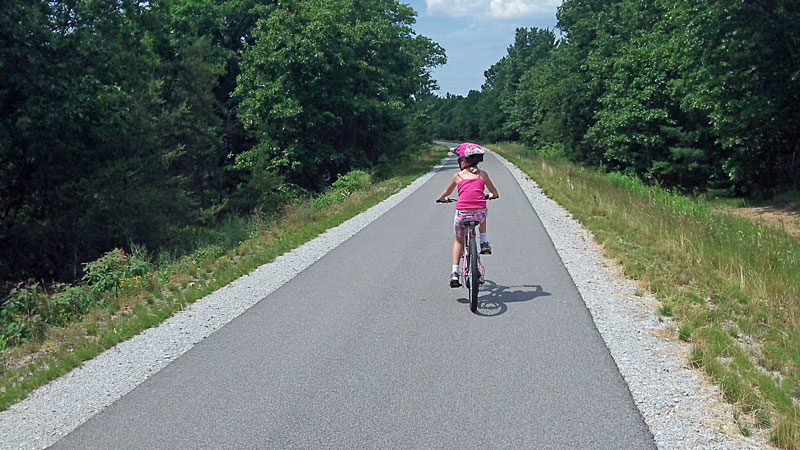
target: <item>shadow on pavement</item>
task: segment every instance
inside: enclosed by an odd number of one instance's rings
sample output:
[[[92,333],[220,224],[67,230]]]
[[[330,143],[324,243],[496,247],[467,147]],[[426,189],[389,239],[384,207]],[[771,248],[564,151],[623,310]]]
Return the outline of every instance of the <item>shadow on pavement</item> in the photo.
[[[549,292],[544,291],[542,285],[503,286],[497,284],[490,280],[486,280],[485,284],[481,288],[479,292],[477,315],[488,317],[498,316],[506,312],[508,308],[507,304],[511,303],[524,302],[532,300],[538,297],[551,296]],[[469,304],[468,298],[463,297],[458,299],[458,303]]]

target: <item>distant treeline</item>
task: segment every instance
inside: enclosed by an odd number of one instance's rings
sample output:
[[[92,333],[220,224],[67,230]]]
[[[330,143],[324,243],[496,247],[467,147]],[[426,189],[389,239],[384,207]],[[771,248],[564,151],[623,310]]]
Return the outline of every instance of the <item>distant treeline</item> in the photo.
[[[778,190],[800,188],[800,2],[793,0],[756,1],[658,0],[565,0],[557,12],[559,36],[553,30],[519,28],[506,56],[485,72],[486,80],[480,91],[433,100],[431,132],[445,139],[521,140],[545,153],[565,156],[577,162],[635,173],[643,179],[684,190],[722,195],[768,195]]]
[[[202,227],[212,227],[230,214],[246,215],[255,209],[266,213],[294,196],[318,192],[335,181],[337,176],[359,167],[379,172],[419,138],[426,116],[417,99],[429,95],[435,86],[429,70],[445,61],[442,48],[412,30],[416,11],[396,0],[353,1],[349,0],[158,0],[4,0],[0,13],[0,283],[33,278],[44,281],[80,278],[82,264],[113,248],[139,244],[153,250],[180,251]]]

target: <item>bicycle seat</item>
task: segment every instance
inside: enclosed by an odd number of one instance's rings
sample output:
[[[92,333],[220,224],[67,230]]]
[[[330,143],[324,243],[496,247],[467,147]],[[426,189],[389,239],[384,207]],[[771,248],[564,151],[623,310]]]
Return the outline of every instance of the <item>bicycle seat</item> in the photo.
[[[470,227],[474,227],[479,225],[480,223],[480,221],[472,220],[467,220],[463,222],[465,226]]]

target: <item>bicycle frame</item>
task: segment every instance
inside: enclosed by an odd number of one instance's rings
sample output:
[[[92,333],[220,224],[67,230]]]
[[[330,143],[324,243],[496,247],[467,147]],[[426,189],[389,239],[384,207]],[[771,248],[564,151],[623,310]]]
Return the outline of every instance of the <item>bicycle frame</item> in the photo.
[[[485,283],[483,279],[485,270],[480,260],[480,254],[478,247],[475,228],[479,226],[480,221],[474,220],[467,220],[463,222],[466,230],[462,246],[461,261],[461,270],[464,282],[462,285],[468,288],[470,309],[473,313],[477,312],[479,285]],[[445,200],[437,200],[438,203],[450,203],[456,200],[448,198]],[[489,195],[485,197],[489,200]]]
[[[462,261],[464,285],[468,291],[470,309],[473,313],[477,312],[478,303],[479,287],[482,283],[484,271],[477,246],[475,232],[475,228],[480,222],[471,220],[464,223],[467,230],[464,239],[464,244],[462,248]]]
[[[467,228],[464,239],[464,243],[462,249],[461,263],[462,269],[462,274],[465,280],[469,273],[469,257],[470,259],[469,241],[477,239],[475,229],[478,225],[470,225],[465,227]],[[480,259],[480,253],[479,250],[476,254],[479,268],[479,272],[482,277],[486,273]]]

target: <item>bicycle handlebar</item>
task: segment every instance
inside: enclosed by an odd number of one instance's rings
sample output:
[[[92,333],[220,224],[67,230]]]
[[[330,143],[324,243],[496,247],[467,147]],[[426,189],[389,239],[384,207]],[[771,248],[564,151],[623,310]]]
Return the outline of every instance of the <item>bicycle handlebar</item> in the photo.
[[[445,201],[440,200],[436,198],[436,203],[450,203],[455,202],[458,200],[456,199],[447,197]],[[487,200],[494,200],[498,198],[499,197],[490,197],[490,195],[486,194],[485,193],[484,198]]]

